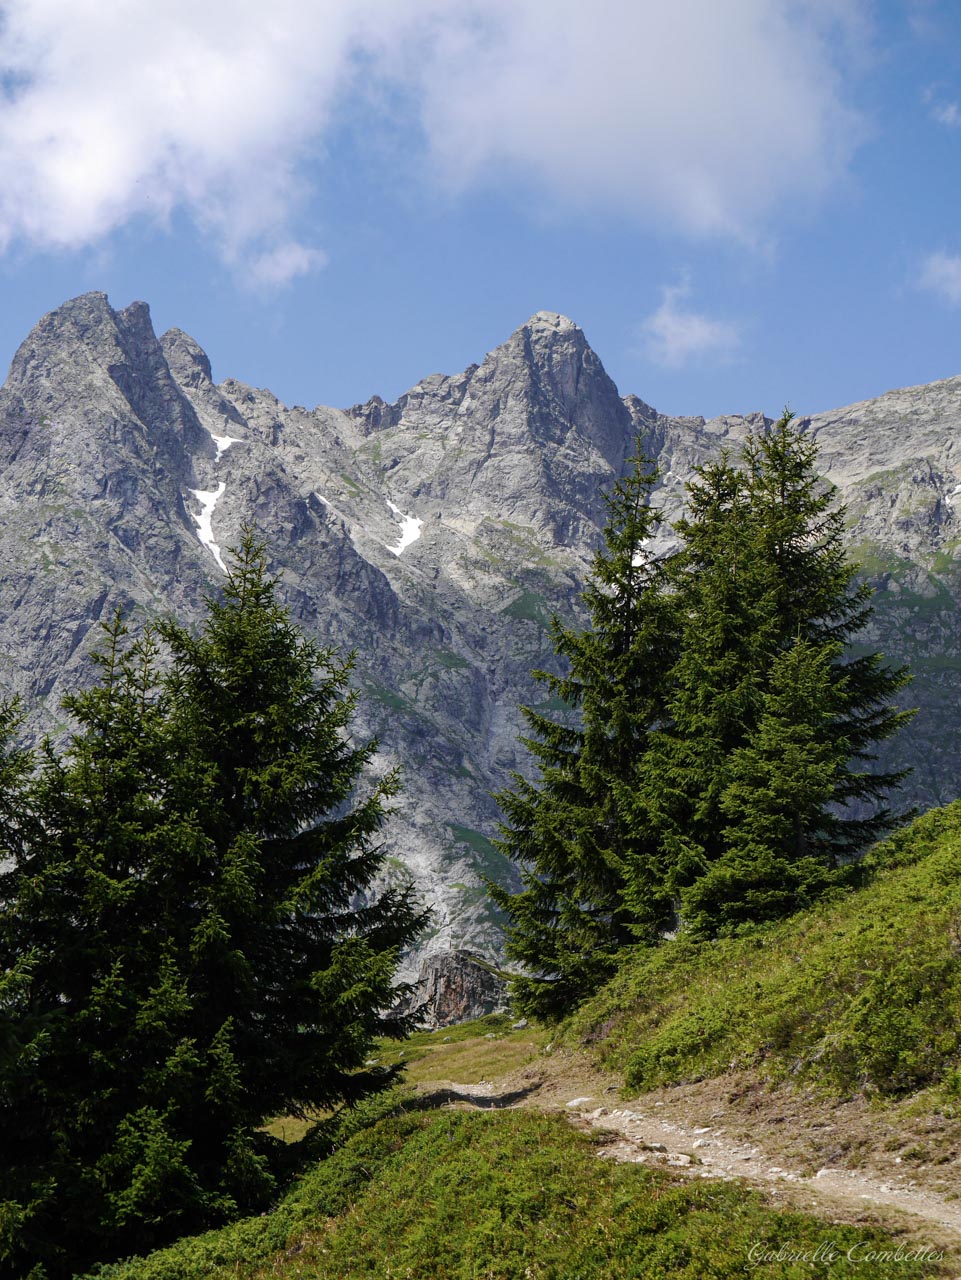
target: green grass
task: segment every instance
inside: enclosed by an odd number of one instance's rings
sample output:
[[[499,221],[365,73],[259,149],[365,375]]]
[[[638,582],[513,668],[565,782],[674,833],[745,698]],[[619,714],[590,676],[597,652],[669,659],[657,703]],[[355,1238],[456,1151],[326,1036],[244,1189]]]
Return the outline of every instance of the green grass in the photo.
[[[505,615],[518,620],[533,622],[546,629],[550,625],[551,611],[544,597],[538,593],[523,590],[520,596],[500,611]]]
[[[496,1080],[538,1061],[541,1057],[549,1034],[542,1028],[532,1026],[512,1031],[512,1015],[487,1015],[470,1023],[441,1028],[433,1032],[416,1032],[400,1046],[397,1041],[380,1041],[375,1052],[383,1065],[406,1064],[405,1079],[409,1085],[420,1086],[451,1082],[467,1085]]]
[[[841,1094],[903,1095],[935,1085],[944,1107],[961,1112],[961,802],[929,813],[876,849],[869,860],[871,883],[783,922],[740,937],[697,945],[680,938],[655,949],[635,952],[612,982],[571,1020],[566,1034],[597,1045],[606,1066],[624,1072],[627,1087],[636,1090],[716,1076],[735,1066],[756,1067],[773,1078],[803,1080]]]
[[[572,714],[572,706],[558,695],[551,695],[550,697],[533,705],[533,710],[539,713],[561,713]]]
[[[824,1223],[805,1214],[780,1212],[741,1186],[682,1178],[595,1158],[598,1139],[577,1133],[560,1117],[518,1111],[471,1113],[396,1114],[359,1133],[313,1170],[272,1214],[182,1242],[165,1251],[105,1269],[100,1280],[251,1280],[255,1277],[408,1280],[645,1280],[701,1280],[743,1276],[752,1250],[836,1251],[840,1259],[832,1264],[773,1262],[754,1267],[754,1275],[780,1280],[831,1275],[876,1280],[891,1274],[891,1264],[846,1261],[846,1251],[864,1241],[880,1247],[883,1239],[865,1228]],[[899,1277],[935,1275],[934,1268],[908,1263],[897,1265]]]
[[[450,822],[449,827],[458,842],[466,845],[475,853],[485,859],[490,858],[495,859],[504,856],[499,854],[489,837],[477,830]]]
[[[464,658],[452,651],[440,649],[432,651],[434,659],[439,666],[449,670],[455,670],[468,668],[470,664]]]
[[[555,569],[562,566],[557,558],[550,555],[539,543],[536,532],[533,527],[519,524],[507,520],[488,517],[483,523],[494,532],[494,536],[504,539],[528,564],[547,569]]]
[[[450,822],[448,826],[457,844],[466,845],[475,856],[475,862],[481,875],[485,876],[497,883],[506,885],[511,882],[512,864],[509,858],[498,850],[490,838],[480,831]]]
[[[897,579],[911,567],[909,562],[894,555],[883,548],[877,548],[873,544],[861,543],[848,549],[848,559],[857,569],[859,576],[868,578],[889,574]]]
[[[958,558],[961,553],[961,542],[955,538],[946,541],[934,555],[932,561],[932,570],[936,573],[956,574],[961,568]]]
[[[391,710],[399,712],[410,712],[413,708],[409,701],[401,695],[379,684],[372,682],[364,682],[364,688],[369,697]]]
[[[915,591],[903,590],[889,602],[895,606],[916,608],[923,612],[932,612],[955,607],[949,589],[938,575],[946,575],[953,580],[961,571],[961,564],[956,557],[961,551],[961,541],[951,540],[933,555],[927,563],[929,581],[934,589],[931,595],[918,595]],[[900,586],[907,580],[913,580],[919,567],[924,567],[924,560],[914,561],[897,556],[888,549],[869,542],[862,542],[848,548],[848,559],[856,567],[858,576],[869,580],[887,576]]]

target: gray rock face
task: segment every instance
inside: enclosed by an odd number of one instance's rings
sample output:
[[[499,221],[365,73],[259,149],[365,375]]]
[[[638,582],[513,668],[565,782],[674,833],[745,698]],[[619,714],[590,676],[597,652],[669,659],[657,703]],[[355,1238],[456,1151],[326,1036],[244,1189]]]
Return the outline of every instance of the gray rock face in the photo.
[[[509,1006],[507,982],[492,970],[482,957],[468,950],[460,949],[447,952],[436,952],[427,956],[422,965],[414,1000],[425,1004],[423,1026],[439,1028],[459,1024],[491,1014],[506,1012]]]
[[[255,520],[266,538],[283,596],[299,625],[321,643],[357,651],[358,735],[379,738],[378,769],[403,766],[404,786],[387,829],[389,877],[413,877],[435,916],[424,952],[467,945],[492,958],[500,953],[500,930],[482,885],[485,875],[509,883],[514,871],[491,843],[499,814],[490,794],[526,767],[519,705],[544,702],[529,672],[555,664],[547,630],[552,611],[569,621],[582,617],[579,597],[606,514],[601,493],[623,469],[636,431],[662,470],[656,497],[668,517],[657,544],[667,549],[692,468],[766,422],[761,414],[713,419],[665,417],[633,395],[622,400],[579,327],[560,315],[540,311],[486,358],[457,376],[431,375],[391,406],[376,398],[350,409],[286,407],[271,394],[230,379],[216,384],[203,349],[179,329],[156,338],[143,302],[114,312],[103,294],[88,294],[43,318],[16,355],[0,402],[0,687],[23,694],[36,732],[66,733],[60,698],[93,677],[88,657],[101,621],[121,606],[133,627],[169,611],[189,622],[200,616],[205,593],[216,592],[243,521]],[[923,708],[891,758],[915,764],[907,798],[925,806],[961,791],[959,603],[961,599],[961,378],[899,392],[805,420],[820,444],[823,467],[849,504],[850,540],[877,591],[878,614],[868,640],[917,671],[909,698]]]

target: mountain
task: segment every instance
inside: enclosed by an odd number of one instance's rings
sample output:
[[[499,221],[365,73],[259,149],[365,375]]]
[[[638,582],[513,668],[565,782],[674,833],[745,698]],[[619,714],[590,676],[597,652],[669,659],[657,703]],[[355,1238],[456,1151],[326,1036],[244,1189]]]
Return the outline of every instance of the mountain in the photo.
[[[529,673],[554,661],[547,629],[552,611],[571,621],[581,616],[579,596],[604,519],[603,491],[622,470],[636,432],[662,469],[657,498],[670,517],[679,514],[691,468],[768,421],[762,415],[670,418],[633,396],[622,398],[579,328],[563,316],[540,311],[481,362],[454,376],[430,375],[391,405],[376,397],[349,409],[287,407],[269,392],[229,379],[216,384],[202,347],[177,328],[156,337],[144,302],[115,312],[104,294],[92,292],[41,319],[15,356],[0,401],[0,687],[23,693],[35,732],[66,733],[59,699],[93,675],[87,656],[102,620],[121,606],[133,626],[170,611],[189,622],[222,580],[224,560],[244,521],[254,520],[266,537],[281,592],[299,626],[322,643],[357,651],[358,733],[379,737],[378,768],[401,764],[405,781],[388,828],[390,875],[412,874],[436,913],[426,950],[465,945],[495,956],[501,939],[480,876],[511,877],[512,869],[490,843],[499,814],[489,794],[526,766],[519,706],[545,698]],[[878,613],[866,642],[912,664],[917,676],[910,696],[923,710],[888,755],[915,765],[906,798],[927,808],[959,792],[961,520],[960,377],[803,419],[820,446],[822,466],[849,504],[849,540],[877,591]]]

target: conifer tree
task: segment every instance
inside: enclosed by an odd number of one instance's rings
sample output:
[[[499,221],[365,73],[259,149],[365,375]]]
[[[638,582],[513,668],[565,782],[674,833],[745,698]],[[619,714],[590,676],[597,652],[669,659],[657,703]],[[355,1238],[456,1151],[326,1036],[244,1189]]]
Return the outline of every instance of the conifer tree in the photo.
[[[354,747],[347,738],[353,702],[345,690],[349,665],[302,639],[275,598],[262,547],[248,533],[225,588],[198,637],[171,623],[161,629],[174,658],[168,672],[157,674],[156,639],[149,635],[128,649],[119,618],[108,630],[98,686],[67,701],[78,727],[65,757],[48,750],[29,803],[39,825],[17,851],[0,897],[0,972],[13,976],[4,1032],[16,1050],[0,1060],[0,1156],[5,1176],[0,1202],[0,1274],[59,1276],[264,1206],[289,1168],[289,1154],[260,1128],[269,1117],[341,1105],[389,1083],[393,1073],[364,1070],[373,1035],[405,1028],[386,1013],[405,990],[393,977],[399,950],[411,943],[423,920],[406,892],[368,893],[382,857],[374,843],[393,778],[356,803],[351,797],[374,746]]]
[[[793,415],[787,410],[770,431],[750,436],[744,453],[751,503],[751,526],[756,545],[755,564],[764,577],[765,652],[778,655],[801,639],[828,648],[833,734],[846,745],[848,753],[834,771],[829,809],[822,815],[823,830],[816,840],[816,852],[830,860],[849,859],[900,822],[885,801],[908,771],[877,769],[877,746],[897,733],[916,713],[898,707],[895,700],[912,679],[906,667],[891,667],[879,652],[855,653],[854,643],[873,615],[871,586],[857,581],[858,567],[847,555],[843,538],[846,511],[833,488],[817,475],[817,444],[793,425]]]
[[[79,728],[66,755],[59,757],[48,744],[28,801],[33,827],[20,842],[0,891],[0,972],[22,974],[12,1019],[24,1048],[0,1067],[0,1153],[8,1196],[0,1220],[0,1275],[65,1275],[96,1258],[154,1242],[158,1216],[170,1230],[197,1225],[214,1207],[184,1160],[185,1137],[171,1120],[178,1088],[201,1087],[207,1064],[185,1030],[186,993],[176,966],[162,963],[167,944],[160,907],[167,870],[190,854],[191,830],[165,803],[163,709],[156,698],[155,645],[149,636],[125,652],[125,628],[115,616],[99,654],[100,684],[65,701]]]
[[[688,513],[675,527],[683,545],[669,565],[670,587],[680,633],[676,661],[664,677],[665,713],[650,736],[647,753],[637,761],[634,807],[654,831],[661,850],[666,890],[677,905],[682,889],[697,880],[725,848],[719,814],[731,754],[743,741],[744,725],[750,722],[763,656],[764,639],[757,629],[757,565],[752,557],[749,534],[750,498],[743,474],[725,452],[718,461],[701,467],[687,489]],[[632,902],[636,891],[629,882],[626,893]]]
[[[691,937],[711,936],[789,915],[850,878],[854,869],[824,856],[823,841],[834,820],[830,808],[839,772],[844,769],[851,750],[848,742],[837,734],[837,690],[830,665],[838,646],[799,640],[774,660],[757,727],[731,757],[720,808],[725,820],[722,853],[684,894],[684,926]]]
[[[842,543],[843,509],[816,473],[816,448],[784,415],[771,430],[749,438],[740,468],[726,457],[701,469],[689,489],[689,514],[677,527],[684,545],[674,564],[674,595],[684,625],[679,657],[671,673],[667,715],[639,771],[638,801],[661,834],[670,890],[683,906],[682,917],[704,935],[762,916],[789,913],[841,878],[842,865],[897,821],[880,800],[904,777],[899,771],[871,771],[877,743],[892,735],[910,715],[892,702],[909,677],[904,669],[888,669],[880,654],[852,655],[849,645],[870,617],[870,589],[858,584]],[[791,854],[776,833],[785,822],[795,833]],[[817,803],[806,789],[813,768],[823,788]],[[792,759],[800,770],[795,779],[774,778]],[[807,741],[803,768],[792,733]],[[740,885],[752,905],[734,903]],[[766,821],[770,830],[765,842],[759,831]],[[785,874],[779,889],[773,866]]]
[[[526,707],[524,712],[532,733],[524,740],[540,769],[537,783],[515,774],[513,788],[497,796],[506,818],[499,847],[520,865],[523,888],[517,895],[490,883],[490,893],[509,918],[507,954],[528,970],[513,986],[520,1008],[545,1019],[557,1018],[611,974],[620,948],[634,940],[655,937],[670,913],[655,849],[643,825],[630,821],[629,799],[634,766],[661,711],[664,675],[674,656],[674,617],[663,591],[664,569],[647,549],[658,523],[648,499],[657,474],[638,450],[626,479],[617,482],[608,500],[609,519],[584,598],[592,624],[583,632],[553,621],[554,647],[569,669],[563,677],[540,671],[534,674],[568,714],[562,719]],[[633,906],[626,906],[622,890],[629,874],[635,887]]]
[[[276,586],[267,573],[264,546],[247,532],[220,600],[209,602],[207,622],[198,637],[171,623],[159,628],[175,659],[166,686],[171,702],[170,729],[180,754],[173,788],[178,808],[191,813],[204,838],[207,864],[194,870],[190,910],[177,925],[194,958],[192,993],[197,1016],[221,1031],[225,1061],[239,1062],[247,1124],[267,1113],[295,1113],[363,1096],[381,1079],[359,1071],[373,1037],[403,1025],[387,1012],[407,990],[393,985],[399,954],[413,942],[426,920],[406,888],[369,892],[385,855],[376,840],[398,778],[392,773],[355,804],[351,800],[378,744],[352,745],[348,734],[357,696],[346,689],[353,661],[305,640],[276,599]]]

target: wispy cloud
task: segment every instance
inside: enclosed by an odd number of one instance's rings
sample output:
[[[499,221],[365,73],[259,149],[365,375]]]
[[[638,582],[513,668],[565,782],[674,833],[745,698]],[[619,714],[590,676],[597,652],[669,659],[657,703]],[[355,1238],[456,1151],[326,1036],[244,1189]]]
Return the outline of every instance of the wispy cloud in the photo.
[[[943,252],[929,254],[923,261],[916,281],[919,287],[934,293],[953,306],[961,305],[961,255],[953,255]]]
[[[918,40],[929,41],[942,36],[942,24],[936,8],[936,0],[906,0],[906,14],[910,31]]]
[[[708,360],[717,363],[729,362],[741,347],[741,334],[738,326],[732,322],[712,317],[684,305],[691,292],[690,284],[686,281],[678,285],[664,287],[661,304],[643,323],[640,330],[644,352],[654,363],[673,369]]]
[[[249,266],[249,281],[256,286],[274,288],[284,286],[296,278],[322,268],[327,262],[327,255],[322,251],[305,246],[295,241],[287,241],[267,251],[253,256]]]
[[[126,0],[121,7],[88,0],[7,0],[0,31],[0,250],[17,240],[42,248],[90,245],[137,216],[164,222],[183,210],[214,239],[226,259],[277,281],[322,264],[322,254],[296,228],[323,174],[323,143],[360,100],[371,110],[370,84],[385,84],[394,118],[403,103],[402,133],[412,161],[425,150],[432,179],[454,191],[489,182],[532,190],[555,207],[601,209],[689,234],[754,238],[781,211],[823,193],[842,175],[860,134],[858,119],[847,103],[842,67],[845,33],[867,0],[741,0],[731,7],[712,0],[673,0],[673,4],[524,0],[272,0],[268,18],[261,0],[167,0]]]
[[[958,102],[945,96],[938,85],[930,85],[922,92],[922,101],[928,108],[930,116],[935,122],[950,128],[956,128],[961,127],[961,107]]]
[[[951,101],[932,107],[931,116],[939,123],[952,128],[961,127],[961,111],[957,102]]]

